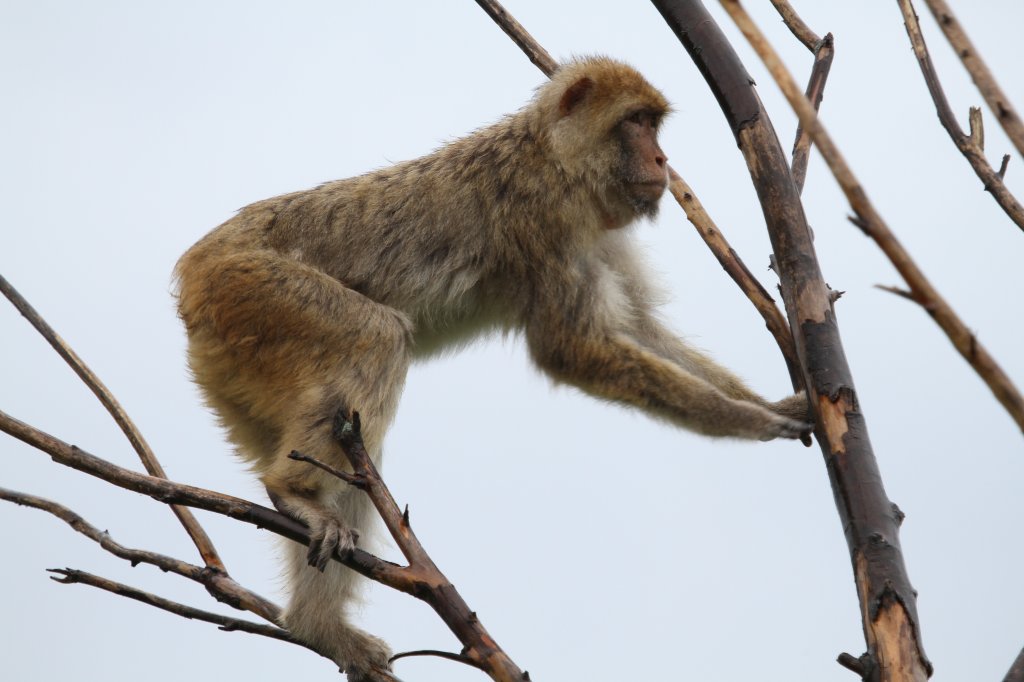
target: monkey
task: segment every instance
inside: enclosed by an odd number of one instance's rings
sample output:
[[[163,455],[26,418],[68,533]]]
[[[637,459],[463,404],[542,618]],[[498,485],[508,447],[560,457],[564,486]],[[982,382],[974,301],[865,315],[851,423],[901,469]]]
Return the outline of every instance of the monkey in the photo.
[[[330,430],[338,409],[359,410],[367,452],[379,464],[383,437],[394,416],[409,366],[493,330],[523,334],[533,362],[552,378],[603,399],[635,407],[690,430],[711,436],[766,440],[799,437],[811,429],[807,402],[802,392],[775,403],[763,399],[730,372],[668,330],[656,315],[654,287],[627,227],[655,215],[668,181],[667,158],[658,143],[658,130],[671,108],[664,96],[631,66],[603,56],[565,62],[522,109],[418,159],[247,205],[183,254],[175,269],[178,310],[187,332],[189,365],[199,387],[239,453],[254,468],[275,507],[309,526],[310,548],[288,541],[286,550],[290,597],[283,624],[297,637],[338,664],[352,682],[389,680],[389,649],[383,641],[351,625],[344,610],[355,591],[355,573],[329,558],[354,546],[370,518],[367,496],[318,469],[286,457],[296,449],[342,469],[349,467]]]

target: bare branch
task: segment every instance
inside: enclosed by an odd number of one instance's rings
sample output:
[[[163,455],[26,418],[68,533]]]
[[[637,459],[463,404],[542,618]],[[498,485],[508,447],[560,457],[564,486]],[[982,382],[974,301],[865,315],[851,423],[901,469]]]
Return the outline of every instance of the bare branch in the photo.
[[[64,521],[76,531],[94,541],[111,554],[128,561],[134,566],[140,563],[150,564],[164,571],[173,573],[202,584],[215,599],[232,607],[251,612],[281,626],[281,609],[270,601],[243,587],[222,571],[209,567],[200,567],[162,554],[124,547],[112,539],[108,532],[99,530],[74,511],[51,500],[0,487],[0,499],[47,512]]]
[[[725,272],[729,275],[762,316],[766,326],[775,339],[786,363],[793,387],[797,390],[804,388],[802,374],[788,322],[778,307],[774,299],[752,274],[733,249],[687,183],[671,168],[669,190],[683,209],[687,218],[693,225]]]
[[[875,285],[876,288],[893,294],[912,301],[916,301],[912,292],[902,288],[894,286],[880,285]]]
[[[394,655],[389,659],[390,663],[403,658],[418,657],[437,657],[458,662],[485,671],[477,662],[462,654],[437,650],[416,650],[412,651],[402,652]]]
[[[803,390],[802,373],[797,362],[792,337],[785,317],[779,310],[774,300],[746,266],[704,209],[692,189],[675,170],[669,167],[669,189],[714,256],[761,315],[767,328],[773,336],[785,360],[794,390]],[[555,62],[535,58],[539,53],[550,60],[548,53],[496,0],[476,0],[480,5],[509,36],[541,71],[550,76],[558,66]]]
[[[1024,231],[1024,208],[1004,185],[1002,179],[985,157],[983,149],[975,143],[971,136],[966,135],[960,127],[943,91],[926,45],[916,13],[910,0],[897,0],[905,21],[906,30],[930,94],[935,104],[940,122],[950,136],[954,143],[968,161],[983,184],[985,190],[990,192],[1002,209],[1020,229]]]
[[[1024,155],[1024,123],[997,82],[975,47],[952,12],[945,0],[925,0],[925,1],[951,45],[961,60],[991,111],[995,113],[997,120],[1020,154]]]
[[[823,40],[818,42],[815,51],[815,60],[805,93],[806,98],[811,102],[815,111],[819,110],[834,54],[834,40],[831,33],[827,33]],[[792,156],[792,173],[799,192],[803,191],[806,176],[809,154],[812,140],[810,135],[804,129],[802,125],[798,123]]]
[[[353,412],[350,420],[344,411],[338,410],[333,425],[333,435],[342,447],[356,476],[361,480],[360,486],[370,498],[400,550],[410,563],[407,571],[410,581],[416,588],[416,596],[429,604],[464,646],[463,654],[470,663],[484,671],[496,682],[519,682],[525,678],[524,674],[499,646],[450,582],[435,564],[412,530],[408,513],[401,510],[381,478],[363,444],[358,412]],[[315,462],[320,468],[331,469],[327,465]],[[349,480],[346,473],[342,480]]]
[[[804,126],[810,133],[815,144],[847,198],[859,227],[874,240],[896,268],[918,301],[922,303],[962,356],[985,382],[1022,431],[1024,431],[1024,397],[983,345],[977,342],[973,335],[916,264],[875,209],[864,190],[781,60],[737,2],[733,0],[721,0],[722,4],[734,18],[765,64]]]
[[[495,0],[477,0],[478,5],[493,19],[540,70],[549,77],[554,73],[558,66],[557,62],[549,54],[503,6]]]
[[[1022,649],[1004,678],[1002,682],[1024,682],[1024,649]]]
[[[837,658],[837,662],[842,666],[864,678],[865,676],[865,669],[864,662],[859,658],[855,657],[849,653],[843,652]]]
[[[360,464],[353,464],[358,476],[367,480],[366,490],[410,563],[410,567],[402,567],[380,559],[358,548],[336,553],[333,558],[371,579],[427,602],[467,648],[467,655],[484,667],[496,682],[521,682],[523,675],[493,640],[456,590],[436,567],[413,534],[406,515],[401,513],[362,446],[357,425],[347,427],[342,415],[336,432],[348,455]],[[55,461],[123,488],[144,494],[166,504],[182,504],[218,513],[268,530],[305,545],[309,545],[308,529],[300,523],[278,512],[242,499],[128,470],[81,450],[0,411],[0,430],[5,432],[48,454]]]
[[[195,608],[157,596],[130,586],[82,571],[69,568],[47,570],[55,575],[51,579],[62,584],[85,584],[144,603],[189,619],[198,620],[218,625],[220,630],[246,632],[310,648],[295,638],[287,631],[277,627],[229,617]]]
[[[98,478],[119,487],[146,495],[162,503],[185,505],[221,514],[272,532],[305,545],[309,545],[308,529],[301,523],[276,511],[240,498],[131,471],[89,453],[0,411],[0,430],[49,455],[56,462]],[[334,558],[350,568],[375,581],[415,596],[415,586],[411,584],[400,567],[357,548],[344,554],[337,554]]]
[[[803,21],[792,7],[787,0],[771,0],[786,26],[801,43],[803,43],[808,50],[815,52],[821,40]]]
[[[0,274],[0,290],[16,308],[76,373],[111,415],[137,453],[145,468],[151,475],[167,479],[166,474],[152,450],[134,423],[110,391],[82,360],[13,286]],[[223,571],[225,568],[211,540],[189,509],[171,504],[172,510],[194,543],[207,566]]]

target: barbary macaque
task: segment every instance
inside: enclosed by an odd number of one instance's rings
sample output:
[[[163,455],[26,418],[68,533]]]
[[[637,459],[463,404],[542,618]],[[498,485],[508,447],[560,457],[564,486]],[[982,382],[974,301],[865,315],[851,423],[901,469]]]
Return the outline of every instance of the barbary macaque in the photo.
[[[197,382],[243,458],[251,463],[278,509],[308,524],[312,541],[308,550],[287,542],[290,600],[283,619],[294,635],[334,660],[353,682],[387,681],[389,650],[384,642],[350,625],[343,609],[352,596],[356,574],[329,557],[352,546],[371,518],[366,494],[287,454],[295,449],[343,469],[347,461],[332,435],[332,422],[339,408],[360,411],[367,450],[379,462],[382,439],[394,415],[410,362],[492,330],[522,331],[534,362],[551,376],[601,398],[635,406],[685,428],[708,435],[751,439],[796,438],[809,431],[807,402],[801,393],[773,404],[754,393],[742,381],[667,330],[657,318],[646,270],[625,227],[655,215],[667,182],[667,160],[656,136],[669,107],[667,100],[631,66],[597,56],[565,63],[523,109],[421,158],[251,204],[195,244],[177,263],[179,313],[188,331],[190,364]]]

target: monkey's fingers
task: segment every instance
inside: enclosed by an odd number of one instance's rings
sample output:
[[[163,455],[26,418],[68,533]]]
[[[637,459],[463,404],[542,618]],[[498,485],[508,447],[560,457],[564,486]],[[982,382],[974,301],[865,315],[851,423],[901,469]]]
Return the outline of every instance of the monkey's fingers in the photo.
[[[804,421],[796,420],[783,417],[781,417],[773,424],[773,428],[759,438],[764,441],[771,440],[778,438],[798,439],[803,440],[805,436],[809,436],[810,432],[814,425]]]
[[[360,533],[334,520],[325,523],[313,533],[307,554],[307,562],[320,571],[324,571],[328,563],[336,552],[343,553],[354,549]]]

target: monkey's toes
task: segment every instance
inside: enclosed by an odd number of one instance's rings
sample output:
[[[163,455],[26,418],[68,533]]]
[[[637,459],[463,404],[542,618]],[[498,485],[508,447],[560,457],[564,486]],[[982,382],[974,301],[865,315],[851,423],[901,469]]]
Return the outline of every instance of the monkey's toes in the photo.
[[[367,633],[353,629],[351,633],[353,637],[352,643],[354,651],[349,656],[349,662],[343,668],[350,682],[402,682],[391,671],[390,661],[391,651],[385,641]]]
[[[307,562],[321,571],[325,570],[327,564],[336,552],[344,554],[354,549],[359,537],[359,532],[336,520],[331,519],[312,529],[311,540],[307,554]]]

